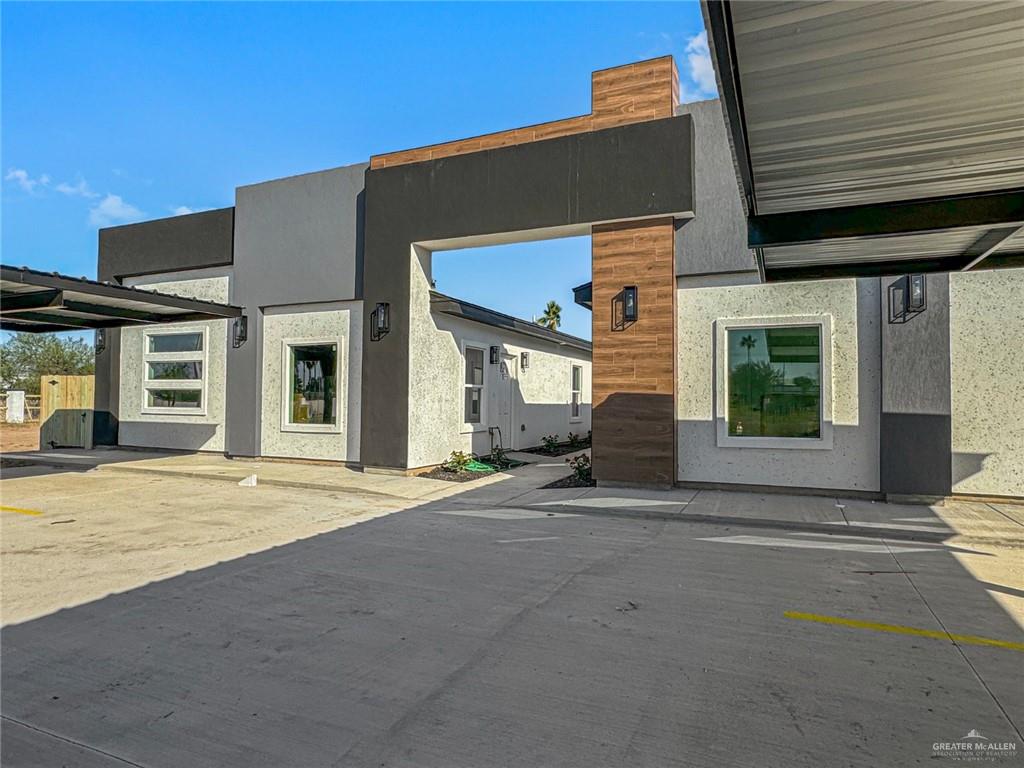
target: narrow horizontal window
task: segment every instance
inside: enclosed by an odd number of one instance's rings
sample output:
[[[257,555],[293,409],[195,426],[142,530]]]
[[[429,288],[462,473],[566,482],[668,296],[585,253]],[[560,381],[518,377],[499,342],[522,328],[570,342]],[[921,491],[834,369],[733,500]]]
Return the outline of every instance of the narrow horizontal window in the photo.
[[[816,325],[781,327],[731,328],[727,330],[728,394],[728,435],[732,437],[767,437],[816,439],[821,437],[821,327]]]
[[[174,362],[148,362],[147,375],[147,380],[202,380],[202,361],[176,361]]]
[[[147,389],[147,406],[153,408],[167,408],[198,409],[202,407],[202,389]]]
[[[171,353],[203,351],[203,335],[200,331],[187,333],[173,334],[169,333],[151,334],[147,335],[149,353]]]

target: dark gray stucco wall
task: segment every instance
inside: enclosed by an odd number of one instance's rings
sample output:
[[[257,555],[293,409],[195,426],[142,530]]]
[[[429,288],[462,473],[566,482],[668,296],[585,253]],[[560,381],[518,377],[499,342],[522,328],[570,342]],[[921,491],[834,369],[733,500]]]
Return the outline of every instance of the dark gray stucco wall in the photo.
[[[363,350],[361,462],[371,466],[404,467],[407,461],[409,374],[409,303],[412,242],[516,232],[633,218],[664,216],[693,210],[693,134],[691,117],[682,116],[366,172],[366,247],[364,297],[367,311],[378,302],[391,303],[391,332],[380,341],[371,343],[367,324]]]
[[[103,280],[119,280],[123,277],[228,265],[232,264],[232,246],[234,222],[234,207],[214,210],[103,229],[99,229],[98,279]]]
[[[232,264],[234,220],[234,207],[214,210],[98,230],[97,279],[117,282],[130,276],[181,271],[228,265]],[[96,360],[94,442],[99,445],[117,445],[120,360],[120,332],[110,328],[107,332],[107,348]]]
[[[880,426],[880,477],[882,493],[933,496],[950,495],[952,488],[951,454],[952,450],[950,376],[949,276],[943,273],[927,276],[927,309],[904,322],[891,322],[889,310],[890,287],[901,278],[891,277],[881,278],[882,380],[882,410]]]
[[[368,164],[355,165],[280,179],[238,188],[236,192],[234,254],[234,269],[230,302],[244,307],[249,320],[249,339],[241,348],[228,350],[226,432],[228,454],[242,456],[260,456],[263,323],[262,307],[319,303],[356,299],[361,296],[363,255],[362,230],[364,177]]]
[[[690,115],[694,128],[694,183],[697,215],[693,219],[680,222],[676,235],[676,276],[702,275],[728,272],[757,271],[753,252],[747,248],[746,218],[744,214],[720,101],[715,99],[679,105],[676,113]]]

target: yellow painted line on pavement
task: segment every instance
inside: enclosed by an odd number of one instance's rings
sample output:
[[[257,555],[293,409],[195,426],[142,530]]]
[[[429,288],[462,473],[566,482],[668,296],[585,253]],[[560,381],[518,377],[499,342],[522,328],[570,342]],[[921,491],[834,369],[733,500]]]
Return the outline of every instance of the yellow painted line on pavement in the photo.
[[[957,643],[1005,648],[1011,650],[1024,651],[1024,643],[999,640],[970,635],[953,634],[942,631],[895,625],[791,611],[787,611],[783,613],[786,618],[819,623],[830,625],[834,625],[936,639],[948,640]]]
[[[43,514],[43,512],[38,510],[27,509],[9,506],[0,506],[0,511],[33,516],[38,516]]]

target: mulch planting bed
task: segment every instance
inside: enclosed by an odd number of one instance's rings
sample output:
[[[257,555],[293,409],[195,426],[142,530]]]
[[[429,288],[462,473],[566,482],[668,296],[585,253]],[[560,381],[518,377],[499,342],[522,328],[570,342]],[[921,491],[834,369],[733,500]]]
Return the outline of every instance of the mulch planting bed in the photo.
[[[568,488],[589,487],[596,487],[596,483],[592,478],[585,481],[580,481],[575,474],[562,478],[541,487],[544,489]]]
[[[453,472],[438,467],[428,472],[416,476],[421,477],[448,481],[451,482],[467,482],[486,477],[494,473],[493,471],[489,472],[485,472],[463,471]]]
[[[520,452],[552,457],[556,457],[578,452],[590,447],[590,441],[581,441],[578,445],[572,446],[568,443],[561,443],[555,449],[550,451],[542,446],[525,449]]]

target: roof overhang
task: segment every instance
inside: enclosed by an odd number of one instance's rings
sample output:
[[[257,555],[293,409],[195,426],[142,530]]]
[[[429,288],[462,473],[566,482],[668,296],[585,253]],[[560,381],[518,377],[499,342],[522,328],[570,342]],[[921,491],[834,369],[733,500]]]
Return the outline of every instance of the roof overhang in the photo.
[[[748,237],[766,281],[1014,266],[1024,263],[1024,78],[1024,6],[1015,0],[1004,2],[771,2],[767,0],[701,0],[748,225]]]
[[[592,282],[588,282],[573,288],[574,302],[575,303],[589,310],[592,310]]]
[[[57,332],[205,320],[234,318],[243,314],[240,307],[210,302],[103,282],[22,268],[0,266],[0,329],[21,332]]]
[[[587,340],[547,328],[543,326],[433,291],[430,292],[431,312],[448,315],[528,336],[537,339],[591,353],[593,344]]]

